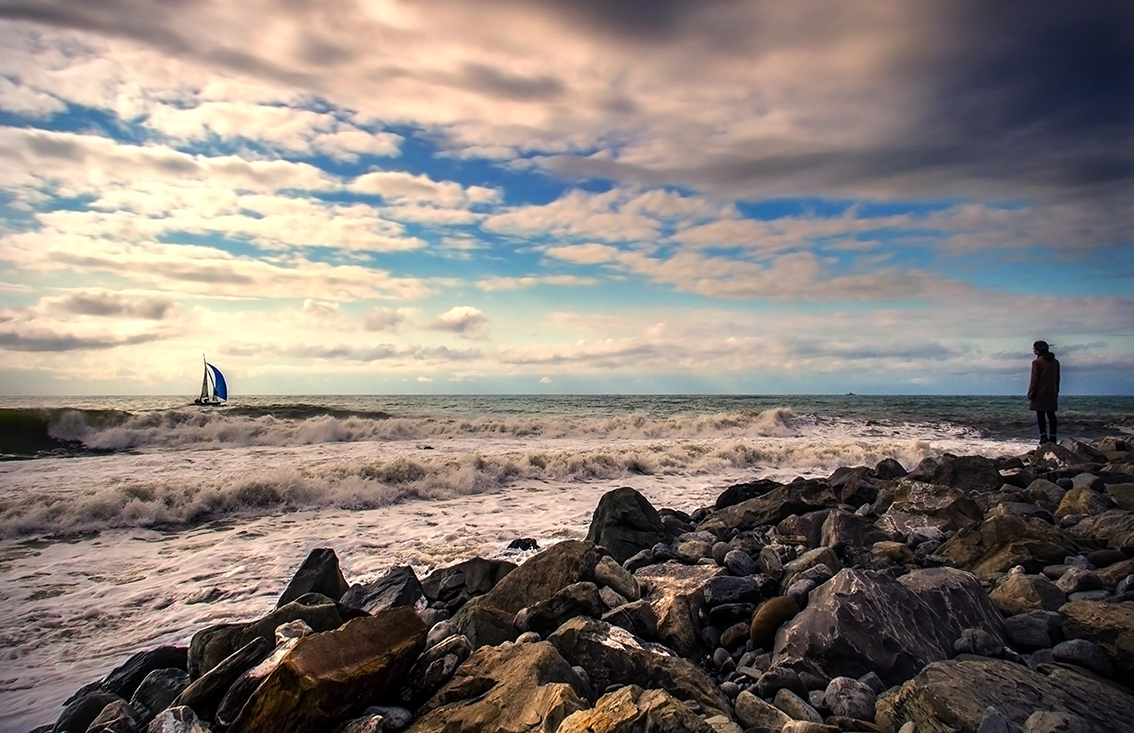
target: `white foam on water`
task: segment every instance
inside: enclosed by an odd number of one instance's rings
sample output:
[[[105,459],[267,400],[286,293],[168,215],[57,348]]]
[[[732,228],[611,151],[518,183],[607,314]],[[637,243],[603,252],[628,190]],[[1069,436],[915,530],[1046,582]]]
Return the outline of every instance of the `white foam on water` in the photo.
[[[0,469],[0,610],[7,622],[0,635],[0,729],[24,730],[54,720],[60,703],[83,684],[98,679],[136,652],[162,644],[186,643],[194,631],[219,622],[252,620],[268,612],[307,553],[318,546],[334,548],[351,583],[373,580],[397,565],[411,565],[421,578],[435,568],[475,556],[499,556],[512,538],[534,537],[542,547],[564,539],[584,537],[599,497],[613,488],[632,485],[657,506],[690,511],[709,504],[731,483],[758,478],[826,475],[840,465],[869,465],[894,457],[907,467],[941,453],[997,455],[1022,452],[1022,444],[984,441],[938,426],[921,432],[816,421],[806,424],[788,414],[764,412],[755,419],[717,415],[671,423],[632,415],[603,423],[603,430],[563,428],[558,421],[514,422],[506,429],[488,429],[488,421],[428,431],[428,420],[393,431],[404,437],[328,442],[353,420],[306,420],[288,426],[286,441],[277,429],[247,430],[214,443],[175,438],[209,428],[210,421],[152,428],[162,436],[136,452],[77,458],[8,462]],[[44,542],[42,535],[98,530],[96,535]]]

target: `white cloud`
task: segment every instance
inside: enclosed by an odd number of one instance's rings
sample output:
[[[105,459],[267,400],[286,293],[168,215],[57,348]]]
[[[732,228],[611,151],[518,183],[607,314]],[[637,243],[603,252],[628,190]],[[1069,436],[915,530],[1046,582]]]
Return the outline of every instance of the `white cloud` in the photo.
[[[487,317],[477,308],[469,306],[456,306],[431,320],[426,328],[434,330],[454,333],[466,338],[482,338],[488,321]]]

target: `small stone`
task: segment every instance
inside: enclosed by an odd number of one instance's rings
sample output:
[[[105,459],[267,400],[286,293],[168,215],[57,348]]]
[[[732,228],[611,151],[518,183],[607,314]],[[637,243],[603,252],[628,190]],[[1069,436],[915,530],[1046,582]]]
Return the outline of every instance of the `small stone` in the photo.
[[[798,720],[822,723],[823,719],[811,705],[798,694],[786,688],[781,688],[775,694],[773,704],[794,720]]]
[[[958,654],[966,653],[989,657],[999,657],[1003,651],[1003,647],[992,634],[982,629],[972,628],[965,628],[960,636],[954,643],[954,652]]]
[[[1071,567],[1055,582],[1056,586],[1066,594],[1070,595],[1077,592],[1098,590],[1102,588],[1102,584],[1095,572],[1079,567]]]
[[[749,576],[754,574],[759,570],[756,561],[746,552],[734,549],[728,552],[724,557],[724,561],[723,565],[735,576]]]
[[[816,587],[816,583],[812,580],[808,579],[802,579],[791,583],[784,595],[794,601],[799,608],[805,608],[807,604],[811,591]]]
[[[791,722],[791,718],[774,706],[761,699],[749,691],[745,690],[739,693],[734,706],[736,717],[745,729],[754,728],[777,731],[781,731],[785,725]]]
[[[737,683],[733,681],[725,681],[719,685],[720,690],[729,698],[735,700],[742,690]]]
[[[863,720],[873,720],[875,716],[876,692],[868,685],[858,680],[846,676],[832,679],[825,692],[827,704],[833,714]]]
[[[860,677],[858,681],[863,683],[873,690],[876,694],[880,694],[886,690],[887,686],[875,672],[871,671]]]
[[[807,690],[797,672],[788,668],[780,667],[773,667],[761,675],[756,684],[762,698],[772,698],[780,689],[787,689],[801,696],[807,694]]]

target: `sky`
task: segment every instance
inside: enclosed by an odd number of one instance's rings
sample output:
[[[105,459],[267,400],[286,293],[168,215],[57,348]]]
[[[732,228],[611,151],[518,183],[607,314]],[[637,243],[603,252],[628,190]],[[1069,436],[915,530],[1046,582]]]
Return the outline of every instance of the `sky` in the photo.
[[[241,394],[456,393],[1023,394],[1034,340],[1046,339],[1062,363],[1067,394],[1134,394],[1134,4],[1122,2],[726,0],[0,0],[0,395],[195,394],[203,355],[224,371],[234,400]]]

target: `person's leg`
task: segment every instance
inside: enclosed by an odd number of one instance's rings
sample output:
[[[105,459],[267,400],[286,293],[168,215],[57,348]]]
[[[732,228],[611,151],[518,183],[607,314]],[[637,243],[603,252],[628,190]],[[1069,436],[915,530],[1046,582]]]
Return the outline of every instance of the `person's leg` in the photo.
[[[1037,410],[1036,413],[1037,421],[1039,432],[1039,441],[1042,443],[1048,441],[1047,418],[1047,413],[1041,410]]]
[[[1057,432],[1057,420],[1055,411],[1048,412],[1048,420],[1049,428],[1048,437],[1051,442],[1057,442],[1056,434]]]

